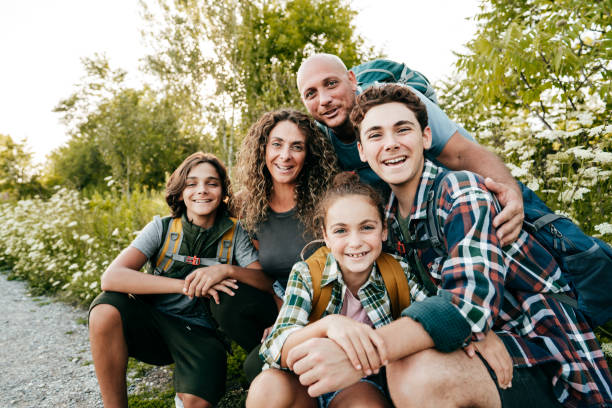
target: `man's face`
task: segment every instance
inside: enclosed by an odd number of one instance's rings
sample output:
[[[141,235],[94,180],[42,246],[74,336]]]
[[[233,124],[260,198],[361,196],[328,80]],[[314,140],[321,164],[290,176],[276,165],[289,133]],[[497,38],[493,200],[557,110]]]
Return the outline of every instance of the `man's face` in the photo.
[[[353,72],[348,72],[341,66],[325,59],[315,59],[308,62],[302,67],[298,87],[302,100],[309,113],[318,121],[333,129],[343,127],[349,120],[349,115],[355,103],[356,82]]]
[[[391,186],[418,185],[420,173],[424,162],[424,149],[431,147],[431,133],[428,126],[422,131],[415,115],[405,104],[397,102],[392,102],[372,107],[366,114],[360,126],[360,140],[358,147],[361,159],[368,162],[373,171],[384,181]]]

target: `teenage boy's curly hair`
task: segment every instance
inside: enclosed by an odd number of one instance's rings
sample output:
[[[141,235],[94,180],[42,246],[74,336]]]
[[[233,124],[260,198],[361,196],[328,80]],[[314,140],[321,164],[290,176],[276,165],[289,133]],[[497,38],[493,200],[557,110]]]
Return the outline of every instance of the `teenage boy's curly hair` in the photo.
[[[376,85],[369,88],[364,92],[357,96],[356,103],[351,112],[350,119],[359,134],[359,127],[367,112],[373,107],[383,104],[394,102],[402,103],[415,114],[422,131],[428,124],[427,110],[425,105],[416,94],[406,87],[398,84],[385,84],[381,85]]]
[[[249,129],[247,136],[243,141],[239,155],[236,171],[237,181],[241,191],[237,195],[239,203],[241,223],[248,232],[256,232],[256,226],[266,219],[272,190],[272,179],[266,165],[266,148],[271,130],[280,122],[287,121],[295,124],[306,139],[306,158],[302,169],[296,180],[295,195],[297,217],[303,225],[308,226],[314,214],[316,204],[335,175],[338,171],[336,156],[331,143],[309,116],[297,110],[285,109],[266,113]]]

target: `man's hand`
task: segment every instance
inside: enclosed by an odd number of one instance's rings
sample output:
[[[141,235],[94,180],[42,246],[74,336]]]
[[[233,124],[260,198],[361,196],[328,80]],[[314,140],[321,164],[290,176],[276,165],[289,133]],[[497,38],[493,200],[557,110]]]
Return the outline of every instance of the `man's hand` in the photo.
[[[500,241],[502,247],[510,244],[518,238],[522,228],[524,216],[524,209],[522,196],[518,190],[503,183],[496,182],[488,176],[485,180],[485,184],[488,189],[495,194],[499,202],[503,208],[501,212],[494,218],[493,225],[497,230],[497,236]]]
[[[312,397],[316,397],[325,393],[345,388],[359,381],[364,375],[363,371],[355,369],[340,346],[332,340],[325,338],[313,338],[291,349],[288,355],[287,361],[288,367],[298,375],[301,384],[308,387],[308,394]]]
[[[183,293],[191,298],[196,297],[201,297],[209,295],[209,290],[229,277],[227,270],[228,265],[222,264],[210,266],[196,269],[185,278]]]
[[[378,373],[380,368],[387,363],[387,354],[385,345],[383,340],[377,332],[372,328],[365,324],[357,322],[345,316],[336,314],[331,314],[322,319],[326,322],[327,327],[326,332],[327,337],[337,343],[344,351],[356,370],[362,371],[367,375],[374,373]]]
[[[230,296],[234,296],[235,294],[234,290],[239,289],[235,279],[225,279],[209,289],[206,295],[213,298],[216,304],[220,304],[219,292],[224,292]]]

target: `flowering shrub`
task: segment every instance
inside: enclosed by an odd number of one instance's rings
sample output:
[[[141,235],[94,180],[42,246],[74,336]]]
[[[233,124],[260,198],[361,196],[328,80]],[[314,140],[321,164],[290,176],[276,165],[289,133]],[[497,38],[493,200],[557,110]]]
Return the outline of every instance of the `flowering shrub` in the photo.
[[[11,270],[11,276],[28,281],[34,293],[56,293],[62,298],[86,305],[100,291],[99,284],[101,274],[116,255],[131,242],[137,232],[156,214],[167,214],[168,210],[160,194],[146,191],[136,191],[128,197],[114,192],[95,194],[89,199],[83,198],[78,192],[61,187],[46,201],[39,198],[3,203],[0,208],[3,227],[0,231],[0,265]]]

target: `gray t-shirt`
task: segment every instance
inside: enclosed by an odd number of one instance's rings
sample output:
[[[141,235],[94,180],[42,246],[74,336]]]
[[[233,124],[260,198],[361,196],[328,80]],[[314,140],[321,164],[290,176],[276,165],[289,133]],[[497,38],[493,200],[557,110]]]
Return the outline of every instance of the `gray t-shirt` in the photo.
[[[314,239],[311,234],[304,233],[305,229],[304,225],[298,220],[295,208],[286,212],[278,213],[268,209],[268,218],[262,223],[257,226],[256,237],[259,243],[259,259],[265,273],[273,279],[277,280],[285,288],[292,268],[295,263],[301,261],[300,253],[305,245]],[[306,258],[313,253],[317,246],[309,247],[305,256]]]
[[[164,294],[149,297],[157,309],[163,312],[180,318],[194,324],[209,327],[213,326],[206,316],[193,315],[195,310],[202,310],[197,307],[197,303],[204,300],[199,298],[190,299],[186,296],[181,294]],[[153,221],[146,225],[136,238],[130,245],[143,253],[147,258],[149,262],[155,262],[159,251],[164,242],[162,221],[160,217],[156,216]],[[251,241],[248,235],[238,222],[236,229],[234,243],[233,263],[245,268],[252,263],[258,260],[258,254]],[[194,266],[191,272],[199,267]]]

